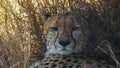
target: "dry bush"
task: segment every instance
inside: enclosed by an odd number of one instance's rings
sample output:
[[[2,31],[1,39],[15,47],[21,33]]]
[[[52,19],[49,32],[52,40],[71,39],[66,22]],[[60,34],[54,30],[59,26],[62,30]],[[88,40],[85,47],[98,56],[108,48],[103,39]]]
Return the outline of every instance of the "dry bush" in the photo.
[[[93,18],[93,21],[89,21],[89,26],[91,30],[91,35],[89,43],[86,50],[89,53],[90,50],[92,57],[94,53],[102,52],[102,53],[106,52],[109,54],[107,55],[114,58],[112,58],[118,65],[120,58],[120,43],[119,45],[120,39],[120,11],[120,5],[119,0],[0,0],[0,67],[3,68],[10,68],[8,67],[15,68],[24,68],[28,67],[30,59],[31,60],[33,61],[37,59],[42,59],[45,51],[46,51],[45,44],[45,39],[43,34],[42,33],[43,29],[42,28],[43,22],[42,24],[41,19],[39,16],[40,13],[44,11],[53,14],[58,14],[66,11],[70,12],[80,9],[78,10],[84,9],[90,12],[93,16],[90,17]],[[105,40],[106,40],[112,44],[105,49],[103,46],[101,50],[99,46],[100,43]],[[106,51],[107,48],[109,51]],[[112,49],[109,50],[109,47],[110,48]],[[103,54],[102,57],[104,58]],[[114,55],[115,57],[115,58],[113,57]],[[112,53],[112,57],[111,55]]]
[[[21,12],[20,11],[24,10],[18,5],[17,1],[13,0],[12,1],[6,0],[1,0],[0,3],[0,68],[27,68],[28,66],[31,53],[30,52],[31,48],[30,43],[30,34],[29,34],[30,32],[28,28],[29,28],[29,23],[27,23],[27,18],[25,18],[25,15]]]

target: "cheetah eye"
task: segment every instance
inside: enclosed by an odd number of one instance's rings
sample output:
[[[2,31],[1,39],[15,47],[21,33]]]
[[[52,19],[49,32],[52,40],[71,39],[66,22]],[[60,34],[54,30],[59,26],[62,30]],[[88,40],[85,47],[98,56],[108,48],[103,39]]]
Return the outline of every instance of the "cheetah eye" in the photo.
[[[57,27],[52,27],[50,28],[54,31],[58,31]]]
[[[77,29],[81,27],[73,27],[72,30],[73,31],[77,30]]]

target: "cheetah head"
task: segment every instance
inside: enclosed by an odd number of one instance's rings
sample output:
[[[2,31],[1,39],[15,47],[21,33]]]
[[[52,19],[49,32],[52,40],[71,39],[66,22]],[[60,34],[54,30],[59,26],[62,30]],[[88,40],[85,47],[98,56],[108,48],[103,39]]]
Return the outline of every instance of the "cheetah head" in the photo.
[[[89,37],[89,31],[88,24],[86,20],[83,16],[75,14],[69,13],[55,15],[51,16],[50,14],[44,13],[42,14],[41,15],[41,16],[44,26],[43,25],[44,29],[44,34],[46,38],[47,42],[46,43],[47,47],[47,51],[46,53],[47,55],[51,54],[55,54],[68,55],[74,53],[78,53],[82,51],[82,47],[84,47],[86,45],[88,37]]]

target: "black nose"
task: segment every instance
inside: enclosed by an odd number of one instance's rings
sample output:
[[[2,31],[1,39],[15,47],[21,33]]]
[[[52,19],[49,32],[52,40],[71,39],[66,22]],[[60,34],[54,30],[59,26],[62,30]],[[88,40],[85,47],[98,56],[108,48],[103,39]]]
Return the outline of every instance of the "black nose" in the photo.
[[[70,44],[70,41],[64,41],[62,40],[58,43],[61,45],[65,47],[66,46]]]

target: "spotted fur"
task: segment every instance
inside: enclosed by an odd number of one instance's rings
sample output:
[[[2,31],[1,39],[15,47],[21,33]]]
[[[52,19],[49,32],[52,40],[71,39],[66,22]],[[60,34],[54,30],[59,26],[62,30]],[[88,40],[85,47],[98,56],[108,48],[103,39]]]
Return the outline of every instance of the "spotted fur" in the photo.
[[[44,17],[44,15],[42,15],[44,27],[44,33],[47,41],[46,43],[47,49],[45,58],[40,63],[38,66],[38,68],[115,68],[114,66],[110,65],[105,61],[91,59],[89,58],[85,58],[87,57],[80,54],[80,53],[83,49],[87,43],[88,37],[89,39],[90,34],[88,26],[88,21],[83,16],[76,14],[68,13],[64,13],[66,14],[62,14],[51,16],[47,14],[48,17]]]
[[[106,61],[100,60],[96,60],[88,58],[83,57],[80,55],[75,55],[71,54],[73,55],[50,55],[43,60],[41,64],[40,64],[38,68],[117,68],[115,66],[109,65]]]

